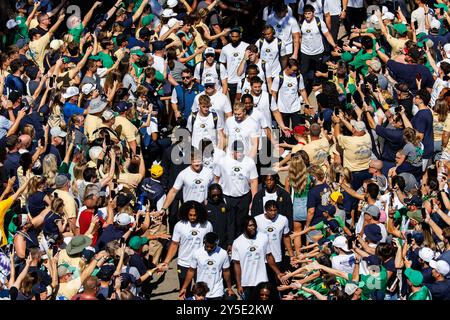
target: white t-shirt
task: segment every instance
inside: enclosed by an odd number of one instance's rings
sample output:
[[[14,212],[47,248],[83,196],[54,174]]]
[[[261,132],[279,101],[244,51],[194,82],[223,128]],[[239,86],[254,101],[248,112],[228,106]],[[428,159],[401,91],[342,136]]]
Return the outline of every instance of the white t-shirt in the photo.
[[[217,71],[216,66],[218,62],[214,62],[212,66],[210,67],[208,66],[206,62],[201,62],[196,65],[194,72],[194,78],[198,80],[203,85],[205,84],[205,80],[208,76],[213,78],[216,82],[216,88],[219,90],[223,89],[222,88],[222,84],[221,80],[224,80],[228,78],[227,70],[223,64],[220,64],[220,80]],[[204,68],[203,73],[200,80],[200,74],[201,64],[204,63]]]
[[[189,268],[191,263],[193,252],[202,247],[204,235],[208,233],[213,231],[212,224],[208,221],[201,225],[200,223],[192,224],[188,221],[180,221],[175,224],[173,233],[172,240],[179,243],[178,258],[177,264],[184,267]]]
[[[277,199],[278,197],[276,192],[270,193],[266,192],[268,191],[266,189],[265,194],[263,197],[263,207],[264,207],[267,201],[272,200],[277,201]]]
[[[257,216],[256,215],[255,219],[257,223],[258,233],[260,232],[266,234],[268,237],[270,250],[276,262],[281,262],[283,254],[281,244],[283,240],[283,236],[289,233],[289,224],[288,220],[285,216],[278,214],[277,215],[274,221],[267,219],[264,214],[261,214]]]
[[[411,23],[414,23],[414,21],[417,21],[418,25],[418,27],[416,30],[416,35],[420,33],[423,33],[428,34],[428,32],[425,26],[425,11],[423,7],[419,7],[411,13]],[[429,17],[430,21],[431,24],[431,17]]]
[[[299,93],[299,90],[305,89],[303,78],[301,74],[299,74],[299,78],[290,76],[283,72],[283,82],[281,88],[279,86],[280,80],[279,76],[275,77],[272,84],[272,90],[278,93],[278,108],[280,112],[285,113],[292,113],[300,111],[301,104],[302,98]]]
[[[219,247],[211,254],[208,254],[204,248],[200,248],[194,252],[190,265],[191,268],[196,268],[197,273],[196,282],[204,282],[208,285],[209,291],[206,295],[206,298],[215,298],[222,297],[224,293],[223,278],[223,269],[229,268],[230,266],[228,255],[226,251]]]
[[[353,273],[353,271],[355,263],[355,258],[353,253],[350,254],[338,255],[336,255],[332,257],[331,256],[332,268],[347,273]]]
[[[281,70],[280,59],[280,55],[282,56],[286,55],[286,49],[284,45],[281,40],[275,37],[271,43],[269,43],[264,39],[259,39],[255,43],[259,50],[261,60],[265,61],[270,67],[272,71],[272,75],[280,74]],[[280,41],[281,41],[281,45],[279,50],[278,43]]]
[[[431,97],[429,105],[433,108],[435,104],[437,99],[438,99],[440,92],[445,88],[450,88],[450,82],[444,80],[438,77],[435,81],[433,87],[431,94]]]
[[[257,179],[258,175],[255,162],[251,158],[244,156],[240,161],[235,159],[229,155],[220,158],[214,169],[214,175],[220,178],[219,184],[222,186],[224,195],[235,197],[239,197],[247,194],[250,190],[249,182],[253,179]]]
[[[272,127],[272,116],[271,111],[275,111],[278,109],[276,104],[271,104],[270,102],[269,95],[268,93],[263,91],[259,96],[254,95],[250,92],[253,98],[254,108],[254,109],[258,110],[262,113],[264,117],[266,122],[271,129]]]
[[[254,137],[259,138],[261,134],[261,130],[257,122],[251,117],[247,116],[247,118],[240,123],[236,121],[234,115],[226,120],[224,128],[224,132],[227,137],[228,141],[228,145],[227,149],[231,151],[233,146],[233,142],[237,140],[242,142],[244,145],[244,154],[249,155],[253,145],[252,146]]]
[[[192,113],[189,117],[187,123],[187,128],[192,134],[192,144],[195,148],[199,148],[199,144],[202,139],[207,138],[211,140],[214,146],[217,146],[218,137],[217,136],[217,130],[223,130],[224,125],[222,120],[217,114],[217,127],[214,126],[214,116],[212,112],[211,112],[205,117],[198,112],[195,120],[192,119]],[[193,127],[191,126],[193,121]]]
[[[221,63],[226,64],[226,68],[228,76],[228,83],[235,84],[239,82],[242,77],[237,76],[237,70],[241,62],[244,57],[245,51],[248,46],[248,43],[242,41],[237,47],[233,47],[231,43],[223,47],[220,55],[219,60]]]
[[[203,161],[203,165],[213,171],[217,164],[220,159],[226,155],[226,154],[223,150],[216,148],[214,148],[214,152],[212,156],[204,154]]]
[[[313,6],[315,10],[314,12],[315,16],[322,18],[323,18],[324,13],[324,9],[322,6],[322,0],[317,0],[313,1],[309,0],[306,0],[306,4],[312,5]],[[298,14],[302,14],[301,15],[305,12],[303,10],[305,3],[305,1],[303,0],[298,2]],[[336,2],[340,2],[341,1],[333,0]],[[325,7],[325,2],[324,5]]]
[[[317,22],[314,17],[310,22],[304,21],[301,26],[301,30],[302,38],[300,51],[304,54],[309,55],[316,55],[320,54],[324,52],[324,48],[322,36],[319,29]],[[329,31],[325,22],[321,20],[320,27],[324,34]]]
[[[210,95],[211,105],[210,111],[214,111],[218,116],[221,120],[223,123],[225,120],[225,113],[231,113],[232,111],[230,100],[228,96],[224,95],[221,91],[217,90],[216,93],[211,96]],[[200,96],[205,94],[207,94],[202,92],[197,95],[194,99],[194,101],[192,107],[192,112],[196,112],[199,110],[199,106],[198,101]]]
[[[267,254],[271,253],[269,242],[267,235],[260,232],[257,232],[255,239],[249,239],[243,234],[234,241],[232,247],[232,260],[239,261],[241,269],[241,286],[245,287],[250,286],[257,286],[259,283],[268,281],[265,260]]]
[[[165,68],[166,63],[164,58],[154,55],[152,55],[154,62],[152,66],[154,69],[158,71],[162,74],[164,74]]]
[[[299,33],[300,29],[297,20],[291,16],[287,15],[280,20],[275,14],[268,19],[267,24],[273,26],[275,30],[275,36],[282,40],[286,48],[286,55],[289,55],[293,53],[293,38],[292,33]]]
[[[158,122],[156,117],[152,116],[151,117],[150,122],[150,126],[145,130],[147,130],[147,134],[151,136],[152,132],[153,133],[159,132],[158,127]]]
[[[183,198],[184,202],[192,200],[200,202],[204,202],[207,198],[208,187],[212,182],[214,177],[212,172],[209,168],[204,168],[198,173],[192,170],[193,169],[189,166],[178,174],[173,186],[175,189],[179,190],[183,187]]]
[[[342,10],[341,1],[331,0],[325,0],[324,5],[324,14],[326,13],[330,13],[331,16],[336,16],[341,14]]]
[[[263,11],[263,20],[266,21],[271,17],[275,14],[274,13],[273,8],[269,13],[269,7],[265,7]],[[293,16],[291,7],[289,5],[288,7],[288,14],[289,16]],[[287,0],[293,3],[294,3],[297,1],[295,0]]]

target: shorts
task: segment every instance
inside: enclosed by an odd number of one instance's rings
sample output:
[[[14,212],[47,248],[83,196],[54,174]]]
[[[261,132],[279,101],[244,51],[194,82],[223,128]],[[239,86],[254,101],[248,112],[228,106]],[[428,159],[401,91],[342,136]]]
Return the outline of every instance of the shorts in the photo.
[[[293,206],[293,220],[297,222],[305,222],[307,219],[307,197],[294,197]]]

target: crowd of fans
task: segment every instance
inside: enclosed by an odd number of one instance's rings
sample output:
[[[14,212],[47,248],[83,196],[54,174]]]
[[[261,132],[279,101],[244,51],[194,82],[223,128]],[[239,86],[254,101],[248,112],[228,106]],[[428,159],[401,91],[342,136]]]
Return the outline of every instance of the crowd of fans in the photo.
[[[450,300],[450,272],[450,13],[448,0],[119,0],[89,1],[67,0],[4,0],[0,5],[0,298],[8,300],[115,300],[152,299],[152,294],[171,278],[178,278],[179,299],[204,300]]]

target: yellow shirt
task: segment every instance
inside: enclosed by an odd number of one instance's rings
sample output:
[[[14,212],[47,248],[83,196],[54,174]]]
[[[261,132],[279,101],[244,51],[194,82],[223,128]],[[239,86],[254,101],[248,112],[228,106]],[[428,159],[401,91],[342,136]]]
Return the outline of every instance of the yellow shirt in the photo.
[[[344,150],[343,157],[343,166],[347,168],[352,172],[366,170],[369,168],[369,163],[371,158],[372,150],[371,138],[367,133],[362,136],[349,136],[339,135],[337,140],[339,144]]]
[[[59,288],[57,294],[57,296],[62,296],[69,300],[78,293],[79,290],[82,284],[80,277],[78,277],[78,278],[70,280],[69,282],[65,283],[61,283],[59,284]]]
[[[136,141],[137,145],[140,145],[140,137],[138,129],[126,118],[122,116],[117,116],[119,117],[116,117],[114,126],[113,127],[115,131],[117,127],[121,126],[122,128],[121,132],[120,137],[121,140],[125,139],[128,142]]]
[[[326,138],[320,138],[322,139],[312,141],[304,146],[303,150],[308,154],[310,162],[313,165],[322,165],[327,159],[329,152],[330,147],[329,142]]]
[[[73,218],[77,218],[77,213],[78,211],[76,202],[73,195],[72,196],[69,192],[62,190],[55,190],[54,194],[55,193],[57,193],[58,197],[62,199],[64,203],[64,211],[69,219]]]
[[[34,62],[38,65],[41,71],[44,72],[44,68],[43,63],[45,55],[46,48],[50,41],[50,35],[51,34],[47,33],[43,36],[42,36],[37,40],[31,41],[29,45],[30,56]]]
[[[138,186],[142,179],[142,176],[138,173],[120,173],[117,181],[119,184],[123,184],[134,189]]]
[[[58,265],[66,264],[76,269],[76,270],[73,275],[73,278],[79,277],[81,273],[85,266],[83,261],[81,257],[75,257],[73,258],[68,255],[66,249],[62,249],[64,250],[61,250],[59,255],[58,258]]]
[[[6,213],[12,205],[13,205],[14,201],[12,197],[10,197],[0,202],[0,228],[1,246],[5,246],[8,242],[8,238],[6,234],[4,232],[5,227],[4,225],[4,221]]]
[[[442,139],[442,135],[444,128],[445,124],[449,121],[450,117],[450,115],[447,115],[447,117],[445,121],[440,123],[438,115],[436,112],[433,112],[433,125],[434,141],[441,141]]]
[[[93,133],[96,130],[102,125],[102,121],[100,117],[89,114],[85,117],[84,127],[84,131],[87,138],[89,142],[95,140],[95,137]]]

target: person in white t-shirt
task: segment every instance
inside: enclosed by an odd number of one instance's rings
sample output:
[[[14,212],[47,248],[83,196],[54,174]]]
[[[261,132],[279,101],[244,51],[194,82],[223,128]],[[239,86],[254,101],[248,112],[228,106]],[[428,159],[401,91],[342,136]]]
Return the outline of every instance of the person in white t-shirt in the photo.
[[[337,255],[331,257],[332,268],[348,273],[353,273],[353,269],[355,264],[355,256],[353,252],[348,248],[348,242],[345,236],[338,236],[333,240],[332,244]]]
[[[193,253],[189,269],[183,285],[180,290],[179,295],[179,299],[185,299],[186,290],[190,286],[195,273],[196,275],[196,282],[204,282],[208,285],[209,291],[205,297],[209,300],[218,300],[224,298],[224,279],[227,286],[227,295],[230,296],[235,295],[232,288],[229,257],[226,251],[218,246],[219,241],[219,237],[217,233],[211,232],[204,235],[204,246]]]
[[[171,243],[165,258],[158,266],[158,271],[167,271],[169,264],[178,251],[177,267],[179,283],[179,287],[182,288],[193,257],[193,253],[201,247],[205,235],[213,230],[211,223],[207,219],[207,212],[204,205],[195,201],[187,201],[180,206],[179,213],[180,220],[175,224]],[[188,296],[190,293],[190,285],[185,292]]]
[[[199,111],[191,114],[188,119],[186,128],[191,132],[192,140],[192,146],[198,147],[201,140],[207,138],[212,141],[214,146],[223,145],[222,141],[225,137],[223,135],[223,126],[224,128],[223,120],[214,112],[210,112],[211,104],[211,98],[207,95],[203,95],[199,97]]]
[[[232,115],[232,111],[231,106],[230,99],[220,91],[216,90],[216,85],[213,77],[208,77],[205,80],[204,88],[205,86],[205,92],[199,93],[194,99],[192,107],[192,112],[197,112],[199,108],[199,100],[200,96],[205,95],[209,95],[211,102],[211,106],[210,111],[217,113],[218,117],[224,122],[229,117]]]
[[[230,43],[223,47],[219,59],[220,63],[224,64],[226,68],[228,76],[228,84],[230,100],[235,102],[235,97],[237,89],[238,84],[242,77],[237,76],[237,70],[239,65],[244,57],[245,51],[248,45],[248,43],[241,41],[241,31],[239,28],[235,28],[230,31],[230,37],[231,43]]]
[[[302,99],[305,104],[309,104],[308,97],[304,85],[303,76],[299,73],[299,69],[297,60],[289,59],[286,67],[281,74],[274,78],[272,86],[272,103],[276,104],[279,112],[281,113],[282,119],[285,126],[281,128],[285,134],[290,131],[288,127],[292,122],[292,128],[293,128],[301,123],[300,111],[301,109],[301,103]]]
[[[235,141],[232,145],[232,153],[220,158],[214,169],[215,182],[219,183],[223,189],[224,198],[235,218],[235,224],[236,236],[243,232],[243,224],[245,217],[249,215],[251,202],[258,189],[258,174],[254,160],[244,155],[244,144],[240,141]]]
[[[344,21],[344,26],[347,34],[351,34],[351,29],[355,27],[359,29],[364,21],[366,20],[367,16],[365,9],[365,5],[364,0],[347,0],[346,14],[346,18]]]
[[[323,10],[324,16],[324,20],[326,23],[327,27],[330,32],[332,36],[334,41],[337,42],[341,19],[345,19],[346,15],[347,5],[348,0],[343,0],[341,5],[341,1],[331,0],[324,0],[324,6]]]
[[[271,120],[269,123],[261,110],[254,108],[254,102],[253,97],[249,94],[244,94],[241,99],[241,101],[244,105],[248,116],[257,122],[259,130],[262,132],[259,138],[258,146],[258,150],[262,150],[263,143],[266,144],[268,138],[270,142],[273,141],[272,133],[271,128]],[[270,110],[269,113],[270,116]]]
[[[261,130],[257,122],[253,118],[248,116],[244,105],[240,102],[235,104],[233,109],[234,113],[233,117],[228,118],[225,124],[224,132],[227,140],[228,151],[231,151],[234,141],[241,141],[244,145],[245,154],[251,158],[255,159],[257,155],[259,140],[261,134]]]
[[[411,12],[411,28],[415,31],[416,35],[420,33],[423,33],[428,34],[428,30],[426,27],[426,21],[428,18],[428,26],[431,22],[431,18],[429,12],[430,11],[427,5],[427,0],[415,0],[415,2],[418,6],[418,8]],[[415,22],[416,24],[417,27],[415,27]]]
[[[289,235],[290,231],[288,219],[283,215],[278,214],[278,203],[274,200],[269,200],[264,204],[265,213],[259,215],[255,217],[259,232],[267,234],[269,241],[269,247],[277,265],[281,268],[281,264],[284,254],[282,250],[282,241],[291,259],[291,263],[295,265],[295,258],[290,237]]]
[[[202,158],[202,154],[196,150],[191,153],[191,165],[179,173],[172,187],[169,191],[166,199],[163,205],[163,210],[165,212],[175,198],[179,190],[183,189],[183,198],[184,202],[193,200],[202,203],[206,200],[209,185],[213,182],[213,172],[208,168],[203,168]]]
[[[220,63],[215,61],[215,49],[211,47],[207,47],[204,53],[205,60],[197,64],[194,71],[194,77],[200,84],[204,85],[206,78],[211,77],[215,79],[216,86],[225,96],[228,92],[228,76],[227,71],[224,65]]]
[[[279,74],[281,71],[281,56],[286,56],[286,49],[281,39],[275,37],[275,29],[270,25],[264,25],[262,32],[262,38],[258,39],[255,43],[259,50],[261,59],[267,63],[271,68],[274,74]]]
[[[275,30],[275,36],[282,40],[286,48],[286,55],[282,57],[282,67],[284,67],[286,63],[289,58],[296,59],[298,58],[298,54],[300,47],[300,31],[298,23],[296,19],[288,15],[288,10],[286,5],[282,3],[277,3],[274,7],[275,14],[268,19],[267,24],[271,25]]]
[[[253,300],[256,294],[256,288],[259,283],[268,281],[267,270],[265,260],[281,282],[283,275],[280,271],[271,252],[269,240],[266,234],[257,231],[257,223],[254,217],[246,217],[244,224],[244,232],[233,242],[231,259],[234,261],[234,269],[235,273],[237,290],[243,300]]]
[[[322,20],[324,20],[324,14],[325,0],[300,0],[298,3],[298,10],[299,20],[301,21],[303,17],[304,12],[304,8],[306,5],[310,5],[314,7],[316,16],[320,18]],[[336,1],[334,2],[339,2],[340,4],[340,1]]]
[[[245,72],[245,76],[238,85],[236,97],[236,101],[235,102],[241,101],[242,96],[243,94],[247,94],[250,92],[251,80],[256,77],[260,78],[263,83],[262,87],[263,91],[267,92],[269,91],[267,85],[258,75],[260,72],[260,70],[258,66],[254,64],[251,64],[246,68]]]
[[[321,64],[326,50],[323,36],[326,40],[335,50],[337,46],[333,39],[333,38],[326,25],[320,18],[316,16],[313,5],[306,5],[304,8],[304,20],[300,26],[301,34],[301,45],[300,47],[301,55],[300,59],[301,63],[301,67],[300,71],[306,81],[306,90],[309,95],[312,89],[312,83],[315,76],[315,71],[317,71]]]

